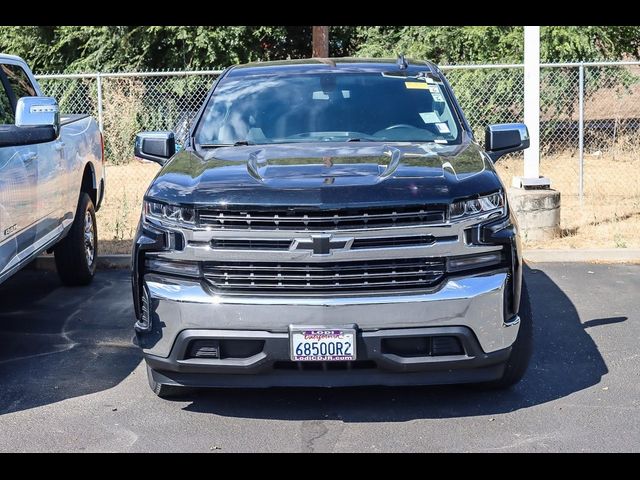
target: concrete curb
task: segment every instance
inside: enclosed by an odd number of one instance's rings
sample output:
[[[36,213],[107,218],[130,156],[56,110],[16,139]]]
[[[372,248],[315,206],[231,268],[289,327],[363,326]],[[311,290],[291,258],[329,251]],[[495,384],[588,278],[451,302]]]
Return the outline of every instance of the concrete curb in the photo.
[[[640,249],[529,249],[524,251],[523,256],[528,262],[537,263],[573,262],[594,263],[640,263]]]
[[[529,249],[524,251],[523,255],[526,261],[533,263],[560,263],[565,262],[600,263],[640,263],[640,249]],[[131,256],[127,254],[98,256],[98,269],[130,269]],[[37,258],[32,264],[32,268],[40,270],[55,270],[55,263],[53,255],[44,255]]]

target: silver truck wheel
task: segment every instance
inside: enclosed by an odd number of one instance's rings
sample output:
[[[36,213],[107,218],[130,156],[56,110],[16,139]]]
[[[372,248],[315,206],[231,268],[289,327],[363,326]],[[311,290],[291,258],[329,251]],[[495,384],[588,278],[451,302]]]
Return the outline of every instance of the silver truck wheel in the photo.
[[[86,259],[88,265],[92,265],[94,263],[95,253],[95,234],[94,221],[91,212],[87,210],[85,213],[84,228],[84,239]]]

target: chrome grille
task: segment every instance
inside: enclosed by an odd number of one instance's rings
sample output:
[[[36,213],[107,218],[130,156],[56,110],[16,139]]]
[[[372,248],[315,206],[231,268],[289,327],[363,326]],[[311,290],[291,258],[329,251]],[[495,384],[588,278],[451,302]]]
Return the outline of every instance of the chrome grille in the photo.
[[[264,239],[246,239],[223,238],[219,239],[212,239],[211,244],[212,248],[221,249],[252,250],[252,249],[261,250],[288,250],[293,240],[289,239],[280,240],[276,239],[272,240]]]
[[[433,224],[445,222],[445,209],[431,206],[382,208],[374,209],[349,209],[337,211],[305,211],[297,210],[293,211],[285,210],[263,212],[259,211],[225,211],[206,209],[199,209],[198,214],[198,221],[200,226],[224,229],[279,230],[319,231],[360,229]]]
[[[367,249],[407,247],[416,246],[425,246],[432,245],[437,242],[454,242],[459,238],[456,236],[442,236],[436,237],[432,235],[409,235],[405,236],[375,237],[363,237],[355,238],[351,246],[351,250]],[[216,249],[239,250],[290,250],[294,241],[294,237],[282,239],[272,239],[230,238],[214,238],[211,242],[211,246]]]
[[[414,290],[433,286],[441,280],[445,271],[445,260],[440,258],[421,259],[404,259],[312,264],[301,263],[249,262],[205,262],[203,266],[204,275],[214,288],[226,292],[305,293],[381,291]]]

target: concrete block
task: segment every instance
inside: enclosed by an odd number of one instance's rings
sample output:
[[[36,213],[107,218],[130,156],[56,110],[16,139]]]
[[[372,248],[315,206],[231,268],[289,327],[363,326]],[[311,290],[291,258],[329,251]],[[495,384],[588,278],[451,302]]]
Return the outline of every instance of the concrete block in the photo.
[[[517,218],[523,240],[530,241],[539,241],[551,239],[559,235],[560,231],[560,192],[552,189],[531,189],[509,188],[507,192],[509,201],[509,206]]]

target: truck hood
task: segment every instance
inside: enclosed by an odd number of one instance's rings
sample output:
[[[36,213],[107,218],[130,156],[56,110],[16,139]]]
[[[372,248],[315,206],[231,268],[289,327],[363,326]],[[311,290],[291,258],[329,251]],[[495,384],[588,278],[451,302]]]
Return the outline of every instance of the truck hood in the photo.
[[[358,142],[354,143],[313,143],[222,147],[211,149],[185,150],[175,155],[158,174],[147,192],[147,197],[172,203],[226,207],[249,206],[260,208],[274,205],[319,208],[337,208],[350,205],[365,206],[427,204],[448,204],[456,199],[490,192],[503,188],[492,164],[475,143],[465,143],[460,145]]]

